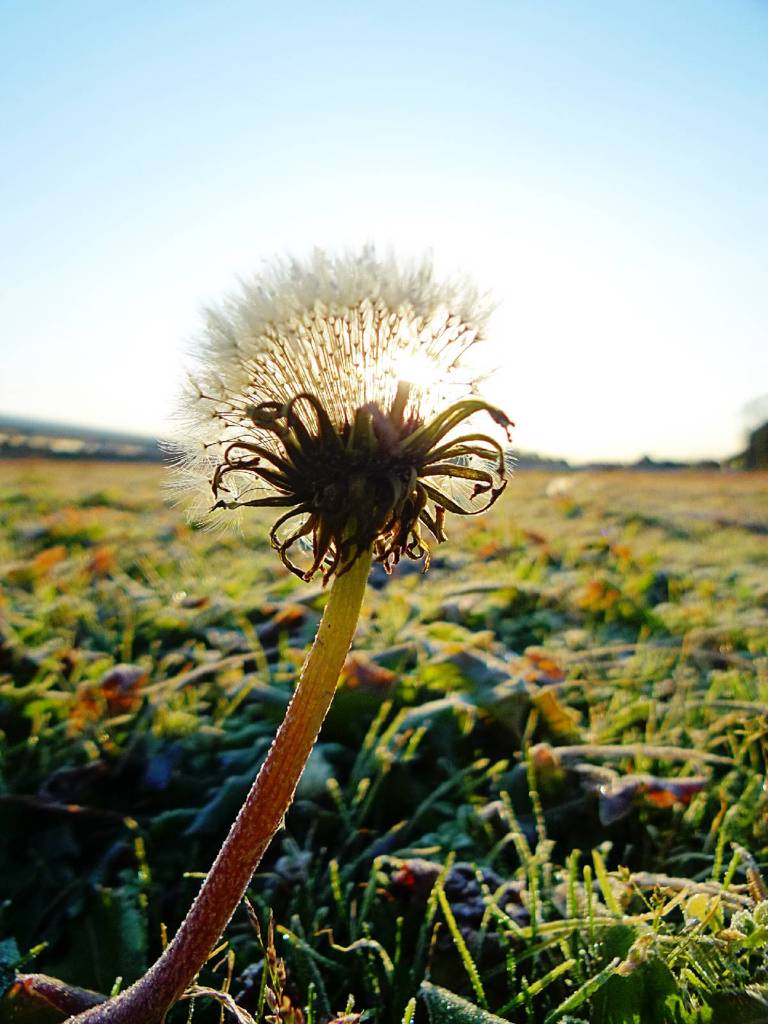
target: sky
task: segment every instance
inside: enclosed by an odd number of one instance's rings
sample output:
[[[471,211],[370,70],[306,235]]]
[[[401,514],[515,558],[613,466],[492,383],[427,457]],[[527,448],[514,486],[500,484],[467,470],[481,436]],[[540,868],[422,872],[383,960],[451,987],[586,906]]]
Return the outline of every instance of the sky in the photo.
[[[440,273],[466,272],[498,302],[488,342],[489,360],[497,367],[485,390],[516,420],[518,447],[579,460],[721,457],[742,447],[745,404],[768,390],[768,0],[593,0],[506,0],[258,3],[253,0],[131,0],[0,0],[0,412],[135,431],[166,433],[202,310],[273,256],[373,243],[407,258],[430,250]]]

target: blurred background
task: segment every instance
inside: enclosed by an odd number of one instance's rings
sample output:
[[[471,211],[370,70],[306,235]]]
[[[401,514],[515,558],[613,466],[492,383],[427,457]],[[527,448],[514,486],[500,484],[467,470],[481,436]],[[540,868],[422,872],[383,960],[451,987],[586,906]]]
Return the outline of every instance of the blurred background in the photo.
[[[497,368],[489,392],[517,420],[519,449],[573,462],[727,460],[745,450],[747,436],[768,417],[767,313],[768,166],[768,5],[757,0],[646,0],[642,3],[532,1],[251,4],[246,2],[0,2],[0,73],[3,128],[0,321],[0,437],[6,451],[49,441],[60,422],[92,430],[68,430],[54,443],[76,454],[112,430],[124,452],[167,430],[200,309],[275,255],[372,242],[408,257],[430,249],[440,271],[468,273],[499,302],[488,353]]]

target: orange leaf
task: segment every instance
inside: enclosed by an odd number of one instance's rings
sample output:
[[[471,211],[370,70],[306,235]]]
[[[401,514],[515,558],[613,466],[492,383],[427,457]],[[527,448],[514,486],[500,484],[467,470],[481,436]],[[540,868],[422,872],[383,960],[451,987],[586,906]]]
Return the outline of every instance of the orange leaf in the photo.
[[[62,545],[55,545],[57,546],[45,549],[38,554],[32,561],[30,566],[33,572],[37,576],[44,576],[54,567],[65,559],[67,555],[66,548]]]
[[[114,547],[107,545],[96,547],[88,564],[88,572],[93,576],[104,576],[112,572],[115,567]]]
[[[362,689],[379,693],[391,689],[397,677],[395,673],[388,669],[381,667],[361,653],[355,653],[348,656],[341,674],[341,683],[351,689]]]

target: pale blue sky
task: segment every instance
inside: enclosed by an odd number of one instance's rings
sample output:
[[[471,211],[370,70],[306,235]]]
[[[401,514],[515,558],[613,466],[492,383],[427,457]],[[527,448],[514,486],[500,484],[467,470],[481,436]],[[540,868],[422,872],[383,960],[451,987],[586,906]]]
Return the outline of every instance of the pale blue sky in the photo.
[[[201,304],[215,298],[272,254],[373,241],[407,255],[431,248],[439,268],[467,270],[499,300],[491,351],[500,368],[490,390],[517,421],[519,446],[578,458],[724,455],[740,446],[741,406],[768,388],[768,2],[764,0],[638,0],[379,3],[138,0],[0,0],[0,411],[153,432],[166,425]]]

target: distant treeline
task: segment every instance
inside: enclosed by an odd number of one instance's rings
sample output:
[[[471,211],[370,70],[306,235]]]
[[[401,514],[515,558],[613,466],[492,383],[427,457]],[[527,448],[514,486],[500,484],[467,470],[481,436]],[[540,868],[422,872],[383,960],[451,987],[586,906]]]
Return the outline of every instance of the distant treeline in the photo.
[[[768,420],[750,433],[747,447],[742,455],[737,457],[745,469],[768,468]]]

